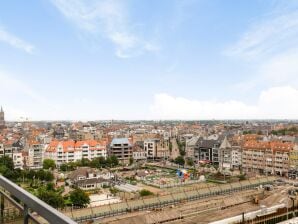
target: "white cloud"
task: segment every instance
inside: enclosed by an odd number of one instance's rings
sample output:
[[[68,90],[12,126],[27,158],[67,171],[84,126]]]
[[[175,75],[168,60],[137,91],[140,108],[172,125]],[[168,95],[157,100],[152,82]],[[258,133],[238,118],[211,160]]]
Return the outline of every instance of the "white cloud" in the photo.
[[[259,111],[259,117],[264,118],[266,117],[271,118],[294,119],[298,119],[298,89],[289,86],[286,86],[282,87],[274,87],[262,92],[260,95],[258,103]]]
[[[149,41],[145,40],[135,29],[136,25],[130,23],[127,10],[123,4],[123,2],[118,0],[104,0],[100,1],[88,0],[52,0],[53,3],[64,16],[76,26],[87,33],[96,37],[99,35],[108,39],[115,45],[115,54],[119,57],[124,58],[136,56],[146,52],[158,51],[159,47]]]
[[[262,91],[257,102],[253,105],[249,105],[240,101],[235,101],[233,100],[220,102],[218,101],[204,101],[188,99],[180,97],[174,97],[167,94],[155,94],[154,102],[150,109],[153,117],[156,119],[298,119],[298,90],[292,87],[285,86],[283,87],[274,87],[264,91]]]
[[[238,41],[227,49],[226,49],[225,53],[230,56],[238,56],[249,59],[254,59],[261,56],[271,54],[282,51],[290,48],[294,45],[297,45],[298,41],[297,37],[298,33],[298,12],[295,7],[295,9],[284,11],[272,13],[262,18],[258,18],[256,22],[252,23],[251,27],[246,31]]]
[[[17,37],[13,34],[10,33],[4,29],[5,28],[0,27],[0,41],[1,41],[8,44],[13,47],[24,51],[30,54],[34,53],[35,47],[31,44]]]
[[[285,84],[289,84],[293,85],[298,86],[298,51],[297,49],[295,50],[291,50],[273,57],[268,60],[261,65],[258,72],[260,77],[262,77],[268,82],[272,83],[276,85]]]
[[[290,85],[298,89],[298,65],[297,61],[298,55],[298,6],[297,1],[285,1],[277,4],[272,11],[263,16],[256,19],[238,41],[234,44],[226,49],[225,54],[237,58],[250,60],[249,68],[251,69],[250,76],[239,83],[231,85],[238,90],[246,92],[251,91],[257,88],[262,89],[274,86],[283,86]]]

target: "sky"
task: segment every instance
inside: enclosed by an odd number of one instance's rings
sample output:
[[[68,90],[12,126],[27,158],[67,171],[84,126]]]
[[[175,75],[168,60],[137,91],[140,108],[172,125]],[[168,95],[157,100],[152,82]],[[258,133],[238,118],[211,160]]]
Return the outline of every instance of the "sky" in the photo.
[[[21,4],[19,0],[0,1],[0,103],[3,107],[7,120],[21,120],[25,118],[32,120],[107,120],[112,119],[143,120],[178,119],[194,120],[211,119],[298,119],[298,0],[246,0],[242,1],[226,0],[93,0],[29,0]]]

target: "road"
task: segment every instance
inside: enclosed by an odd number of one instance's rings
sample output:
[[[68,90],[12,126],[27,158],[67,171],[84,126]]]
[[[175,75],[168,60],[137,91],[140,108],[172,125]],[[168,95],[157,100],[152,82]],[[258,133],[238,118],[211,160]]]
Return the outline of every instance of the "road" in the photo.
[[[171,139],[172,147],[172,151],[170,157],[172,159],[173,159],[177,158],[180,154],[178,145],[175,138],[173,138]]]

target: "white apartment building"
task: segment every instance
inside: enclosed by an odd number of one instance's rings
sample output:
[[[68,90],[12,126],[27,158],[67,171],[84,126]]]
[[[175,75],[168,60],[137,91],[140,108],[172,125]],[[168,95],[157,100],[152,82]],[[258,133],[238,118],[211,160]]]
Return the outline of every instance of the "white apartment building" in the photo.
[[[37,142],[30,142],[29,145],[28,156],[28,160],[27,164],[29,168],[35,169],[39,169],[42,168],[43,164],[43,159],[45,146],[44,145]]]
[[[46,149],[45,154],[45,158],[53,159],[56,163],[58,166],[64,163],[67,163],[76,161],[80,160],[84,158],[91,160],[98,157],[102,157],[106,158],[107,154],[106,146],[106,142],[104,141],[86,140],[88,141],[74,141],[70,140],[68,141],[52,141],[48,146]]]
[[[23,152],[16,152],[18,153],[13,153],[13,157],[12,157],[14,165],[14,168],[17,169],[23,169],[24,163],[24,159],[22,153]]]
[[[145,140],[144,141],[144,148],[146,155],[147,158],[153,159],[157,157],[157,140],[159,139],[147,139]]]
[[[145,139],[144,142],[144,150],[148,159],[165,159],[169,157],[169,141],[162,138],[161,139],[157,138],[153,139]]]
[[[242,163],[242,154],[241,147],[239,146],[232,146],[232,160],[231,158],[232,165],[231,163],[232,167],[233,168],[237,168],[239,169],[241,167]]]

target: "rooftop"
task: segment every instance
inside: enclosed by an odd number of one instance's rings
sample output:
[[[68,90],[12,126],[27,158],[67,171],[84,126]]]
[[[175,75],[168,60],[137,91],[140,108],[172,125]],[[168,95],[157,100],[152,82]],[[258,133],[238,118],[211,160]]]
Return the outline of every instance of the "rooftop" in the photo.
[[[112,145],[119,144],[130,144],[129,140],[127,139],[129,138],[113,138],[112,142],[111,143]]]

